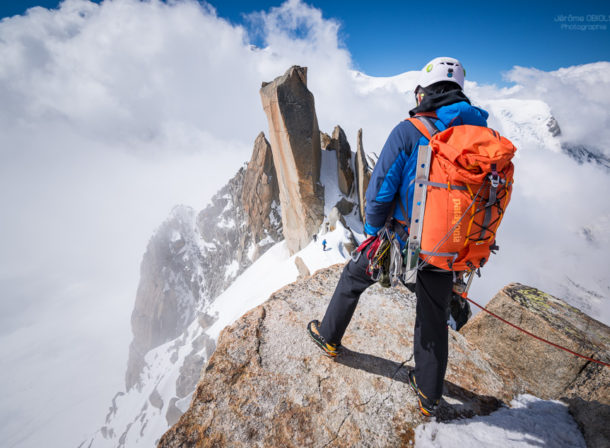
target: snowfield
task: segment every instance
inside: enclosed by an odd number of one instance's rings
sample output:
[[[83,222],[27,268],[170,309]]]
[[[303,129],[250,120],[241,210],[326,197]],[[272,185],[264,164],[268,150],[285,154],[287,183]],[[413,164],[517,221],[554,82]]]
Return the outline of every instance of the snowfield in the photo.
[[[418,426],[415,431],[415,447],[420,448],[488,448],[493,447],[502,448],[507,447],[520,448],[545,446],[549,447],[586,448],[586,444],[577,425],[569,413],[566,405],[559,401],[545,401],[530,395],[521,395],[510,402],[510,407],[500,409],[487,416],[482,416],[446,423],[431,422]]]

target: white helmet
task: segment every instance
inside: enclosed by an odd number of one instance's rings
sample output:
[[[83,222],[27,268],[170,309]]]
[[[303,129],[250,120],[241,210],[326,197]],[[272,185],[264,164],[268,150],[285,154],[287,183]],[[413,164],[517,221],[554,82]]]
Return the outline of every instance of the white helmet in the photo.
[[[443,81],[447,81],[457,83],[463,90],[464,84],[465,70],[457,59],[446,57],[437,57],[429,62],[421,71],[418,86],[427,87],[435,83]]]

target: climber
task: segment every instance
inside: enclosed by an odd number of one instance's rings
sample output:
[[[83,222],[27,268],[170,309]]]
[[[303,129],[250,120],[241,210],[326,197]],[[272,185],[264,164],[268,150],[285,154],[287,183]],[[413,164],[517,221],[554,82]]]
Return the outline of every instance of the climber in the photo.
[[[324,251],[326,251],[327,242],[325,238],[322,242],[323,250]]]
[[[447,310],[449,306],[454,280],[452,272],[429,266],[418,271],[415,284],[416,304],[416,315],[414,333],[414,353],[415,369],[409,372],[410,385],[418,396],[418,402],[421,413],[426,416],[433,415],[441,397],[448,356]],[[429,141],[410,121],[405,120],[396,125],[389,135],[373,171],[366,194],[366,215],[365,234],[373,236],[380,232],[391,218],[400,223],[401,231],[396,233],[403,248],[407,238],[408,230],[404,224],[408,219],[401,210],[405,210],[407,190],[414,177],[418,146]],[[410,116],[428,116],[440,131],[459,123],[486,127],[487,112],[471,105],[470,101],[463,92],[465,71],[458,60],[446,57],[432,59],[421,71],[419,81],[414,91],[416,107],[409,112]],[[307,326],[309,334],[326,355],[333,357],[339,354],[343,336],[355,310],[361,293],[375,282],[367,274],[368,258],[363,256],[346,264],[322,321],[313,320]]]

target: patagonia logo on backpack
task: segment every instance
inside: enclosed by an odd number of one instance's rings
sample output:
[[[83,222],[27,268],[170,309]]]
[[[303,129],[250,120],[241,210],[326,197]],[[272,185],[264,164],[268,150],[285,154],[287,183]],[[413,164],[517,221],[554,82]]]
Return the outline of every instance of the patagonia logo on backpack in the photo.
[[[492,129],[486,127],[469,125],[457,125],[438,132],[431,120],[418,116],[409,120],[429,141],[428,145],[419,147],[411,213],[410,213],[407,269],[412,269],[422,262],[447,270],[456,271],[471,271],[483,266],[496,246],[496,233],[511,197],[514,168],[511,160],[516,150],[511,142]]]

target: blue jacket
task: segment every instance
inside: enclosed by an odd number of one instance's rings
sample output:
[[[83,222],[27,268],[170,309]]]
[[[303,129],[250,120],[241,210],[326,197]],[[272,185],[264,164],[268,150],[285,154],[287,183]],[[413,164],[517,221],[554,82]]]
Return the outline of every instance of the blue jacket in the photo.
[[[428,144],[428,139],[422,134],[408,121],[402,121],[391,132],[381,152],[372,174],[366,193],[366,206],[365,211],[366,217],[365,232],[369,235],[374,235],[384,226],[395,199],[402,201],[403,206],[410,216],[414,189],[412,181],[415,177],[417,156],[417,147]],[[481,126],[487,126],[488,113],[484,110],[473,106],[464,101],[460,101],[449,105],[443,106],[436,110],[437,119],[433,121],[440,132],[450,126],[465,124]],[[408,224],[410,217],[403,216],[402,209],[398,204],[394,208],[393,217]]]

